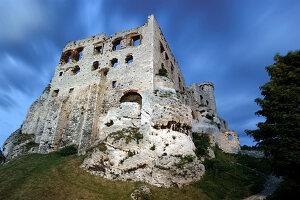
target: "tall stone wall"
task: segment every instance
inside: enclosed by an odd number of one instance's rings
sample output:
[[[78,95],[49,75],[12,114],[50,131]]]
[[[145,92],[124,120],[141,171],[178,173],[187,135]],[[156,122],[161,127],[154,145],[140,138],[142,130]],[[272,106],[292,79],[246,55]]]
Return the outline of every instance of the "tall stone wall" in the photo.
[[[69,42],[63,50],[61,59],[55,70],[55,74],[48,89],[47,96],[43,96],[30,108],[27,116],[23,124],[22,133],[27,134],[33,133],[36,134],[35,142],[39,144],[39,152],[46,153],[67,145],[73,144],[77,144],[83,152],[95,141],[101,138],[106,137],[107,133],[115,129],[119,119],[115,113],[109,112],[110,109],[119,107],[121,98],[127,91],[133,91],[143,96],[153,92],[153,66],[152,61],[153,56],[151,43],[153,39],[152,28],[153,19],[149,16],[149,21],[140,27],[114,34],[108,38],[104,33],[73,42]],[[115,125],[107,126],[111,120]],[[138,44],[134,44],[135,40],[139,40]]]

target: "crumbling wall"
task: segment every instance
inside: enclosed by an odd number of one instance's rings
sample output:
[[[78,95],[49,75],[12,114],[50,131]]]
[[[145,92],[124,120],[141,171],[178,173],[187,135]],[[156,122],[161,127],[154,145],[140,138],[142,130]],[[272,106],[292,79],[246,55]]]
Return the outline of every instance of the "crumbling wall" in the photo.
[[[218,144],[219,148],[223,150],[224,152],[228,153],[232,153],[237,154],[240,150],[241,149],[240,147],[239,136],[234,131],[230,130],[226,131],[222,131],[219,133],[218,140]]]

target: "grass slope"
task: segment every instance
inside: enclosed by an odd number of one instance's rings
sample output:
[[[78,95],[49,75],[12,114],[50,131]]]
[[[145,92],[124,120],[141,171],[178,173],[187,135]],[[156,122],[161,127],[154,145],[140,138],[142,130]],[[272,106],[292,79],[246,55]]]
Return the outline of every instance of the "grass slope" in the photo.
[[[134,189],[147,184],[136,182],[127,182],[107,180],[103,178],[91,175],[78,167],[83,162],[83,157],[77,157],[76,155],[66,156],[56,153],[52,153],[45,155],[33,154],[23,156],[5,165],[0,166],[0,199],[57,199],[106,199],[123,200],[130,199],[130,195]],[[175,200],[196,199],[206,200],[213,199],[240,199],[258,191],[252,187],[256,185],[261,185],[264,181],[260,174],[247,167],[257,168],[261,165],[262,161],[257,159],[249,163],[249,159],[244,157],[224,154],[220,150],[216,150],[216,159],[204,162],[207,166],[207,171],[203,179],[198,182],[182,188],[172,187],[174,188],[162,188],[148,185],[152,193],[151,199],[159,200],[162,199],[177,199]],[[235,164],[239,162],[244,165]]]

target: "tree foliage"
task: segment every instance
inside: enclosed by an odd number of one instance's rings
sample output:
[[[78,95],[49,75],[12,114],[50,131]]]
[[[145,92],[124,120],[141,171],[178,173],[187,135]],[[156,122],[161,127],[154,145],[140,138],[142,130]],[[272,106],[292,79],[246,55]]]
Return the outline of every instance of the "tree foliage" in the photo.
[[[272,164],[275,174],[285,176],[291,178],[295,178],[299,174],[298,170],[300,169],[300,51],[293,52],[289,52],[286,56],[275,55],[274,59],[275,63],[269,66],[266,66],[266,71],[270,77],[270,81],[260,87],[262,98],[255,99],[255,102],[262,108],[256,112],[257,115],[265,117],[266,121],[257,124],[258,130],[246,130],[247,134],[252,136],[258,142],[258,146],[264,150],[266,155],[270,155],[272,159]]]

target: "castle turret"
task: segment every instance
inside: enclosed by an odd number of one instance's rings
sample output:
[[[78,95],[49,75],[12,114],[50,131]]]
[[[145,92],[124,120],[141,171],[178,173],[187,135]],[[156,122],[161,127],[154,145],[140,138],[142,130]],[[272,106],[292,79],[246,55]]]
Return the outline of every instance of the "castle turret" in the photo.
[[[207,106],[214,115],[217,116],[217,112],[215,99],[214,92],[214,86],[212,82],[202,82],[199,86],[205,95],[205,100],[203,101],[202,99],[202,104],[207,105]]]

